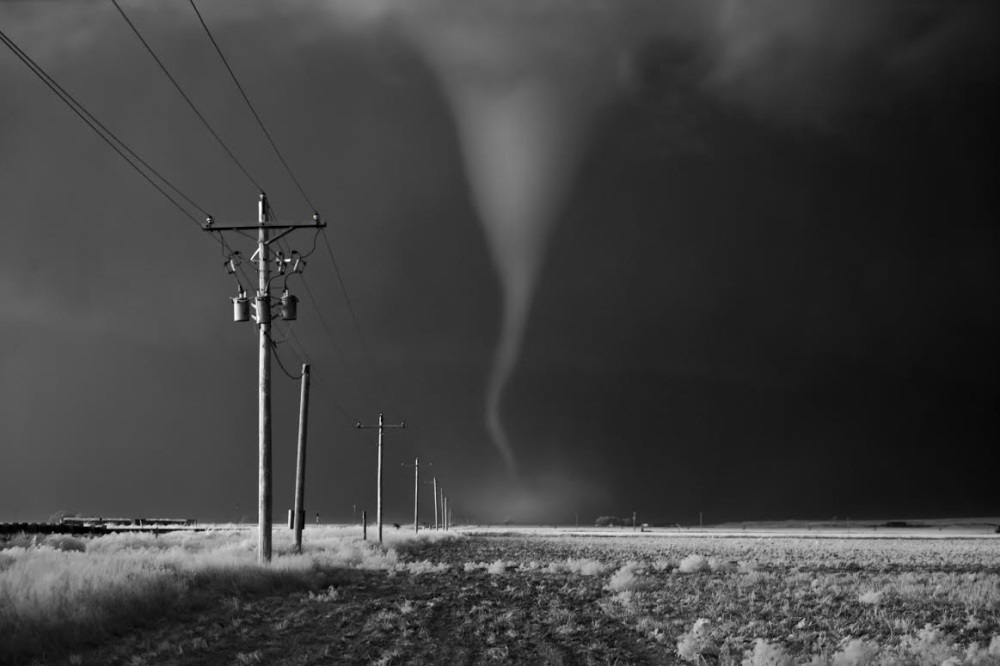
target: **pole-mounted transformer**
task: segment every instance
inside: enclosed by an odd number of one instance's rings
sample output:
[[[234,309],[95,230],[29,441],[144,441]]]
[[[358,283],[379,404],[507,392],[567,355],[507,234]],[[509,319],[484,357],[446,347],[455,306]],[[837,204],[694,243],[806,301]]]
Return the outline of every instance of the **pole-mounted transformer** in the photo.
[[[245,322],[249,320],[249,300],[246,296],[246,292],[241,289],[236,297],[232,297],[234,322]]]
[[[297,305],[298,299],[295,295],[290,295],[286,288],[281,298],[281,318],[287,321],[293,321],[297,319]]]

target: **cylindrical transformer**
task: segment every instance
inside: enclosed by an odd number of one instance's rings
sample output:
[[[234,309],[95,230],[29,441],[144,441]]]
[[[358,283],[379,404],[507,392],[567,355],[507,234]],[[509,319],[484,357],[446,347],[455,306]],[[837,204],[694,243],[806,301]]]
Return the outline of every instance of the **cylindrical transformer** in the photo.
[[[297,297],[286,292],[281,299],[281,308],[282,318],[287,321],[297,320]]]
[[[257,296],[255,305],[256,307],[256,318],[257,324],[269,324],[271,321],[271,316],[270,303],[268,298],[264,296]]]
[[[233,314],[234,322],[245,322],[249,320],[249,300],[244,296],[238,296],[231,299],[233,303]]]

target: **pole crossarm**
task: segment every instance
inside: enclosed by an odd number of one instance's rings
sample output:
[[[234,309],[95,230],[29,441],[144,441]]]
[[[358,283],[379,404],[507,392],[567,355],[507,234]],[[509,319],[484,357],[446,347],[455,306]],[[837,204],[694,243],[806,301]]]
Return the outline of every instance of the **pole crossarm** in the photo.
[[[269,245],[277,241],[293,231],[299,229],[323,229],[328,225],[318,214],[313,214],[313,223],[291,223],[251,224],[216,226],[210,216],[202,226],[203,230],[210,232],[239,231],[249,231],[263,228],[279,231],[266,241],[264,245]]]

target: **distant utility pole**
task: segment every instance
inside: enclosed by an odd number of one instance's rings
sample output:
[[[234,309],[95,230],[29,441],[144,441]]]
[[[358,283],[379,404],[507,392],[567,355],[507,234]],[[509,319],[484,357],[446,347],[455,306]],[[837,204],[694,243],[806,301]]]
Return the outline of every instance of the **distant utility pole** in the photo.
[[[414,528],[415,534],[419,532],[418,520],[419,512],[419,468],[420,466],[419,459],[418,456],[412,466],[415,471],[414,500]],[[406,467],[411,466],[404,463],[401,466]],[[426,463],[425,466],[432,466],[432,463]]]
[[[355,428],[362,429],[378,429],[377,454],[377,499],[376,514],[378,537],[380,545],[383,540],[383,527],[382,520],[383,516],[382,503],[382,465],[383,457],[382,446],[383,432],[387,429],[400,429],[405,428],[405,421],[398,424],[385,424],[383,420],[383,414],[379,413],[379,422],[377,426],[370,426],[357,423]]]
[[[210,216],[202,229],[212,233],[231,231],[244,232],[257,229],[257,249],[250,261],[255,261],[259,279],[255,303],[255,322],[259,329],[259,379],[258,420],[259,463],[258,476],[259,487],[258,500],[258,562],[264,563],[270,562],[272,549],[271,424],[271,303],[270,244],[298,228],[321,228],[327,226],[315,212],[311,223],[272,223],[266,196],[262,191],[259,197],[257,225],[216,226]],[[241,283],[234,301],[234,321],[249,321],[249,301]],[[296,251],[288,258],[277,252],[278,275],[283,275],[289,263],[293,273],[301,272],[305,265]],[[297,299],[285,290],[281,302],[281,316],[287,320],[295,320]],[[227,263],[227,270],[234,275],[237,258],[233,252]],[[268,233],[273,230],[278,232],[272,236]]]
[[[301,552],[303,523],[305,518],[304,501],[305,472],[308,411],[308,397],[310,377],[308,364],[302,364],[300,407],[295,490],[294,507],[294,534],[296,551]]]
[[[439,529],[438,520],[438,496],[437,489],[436,476],[432,477],[434,494],[434,510],[435,530]]]
[[[441,529],[446,529],[445,525],[444,514],[444,509],[445,505],[444,500],[443,486],[437,490],[440,496],[441,514]]]

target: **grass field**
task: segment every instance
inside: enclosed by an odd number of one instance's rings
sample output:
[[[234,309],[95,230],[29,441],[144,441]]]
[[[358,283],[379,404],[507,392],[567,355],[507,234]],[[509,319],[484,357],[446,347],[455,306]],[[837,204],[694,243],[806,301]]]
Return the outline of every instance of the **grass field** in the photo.
[[[545,663],[902,664],[1000,664],[1000,539],[982,530],[886,535],[770,529],[729,528],[701,532],[601,530],[468,530],[450,534],[388,530],[385,549],[360,539],[356,528],[313,527],[306,530],[304,553],[292,554],[290,532],[275,528],[275,561],[267,568],[254,563],[255,532],[223,529],[200,533],[112,535],[88,539],[19,537],[0,550],[0,663],[107,664]]]

